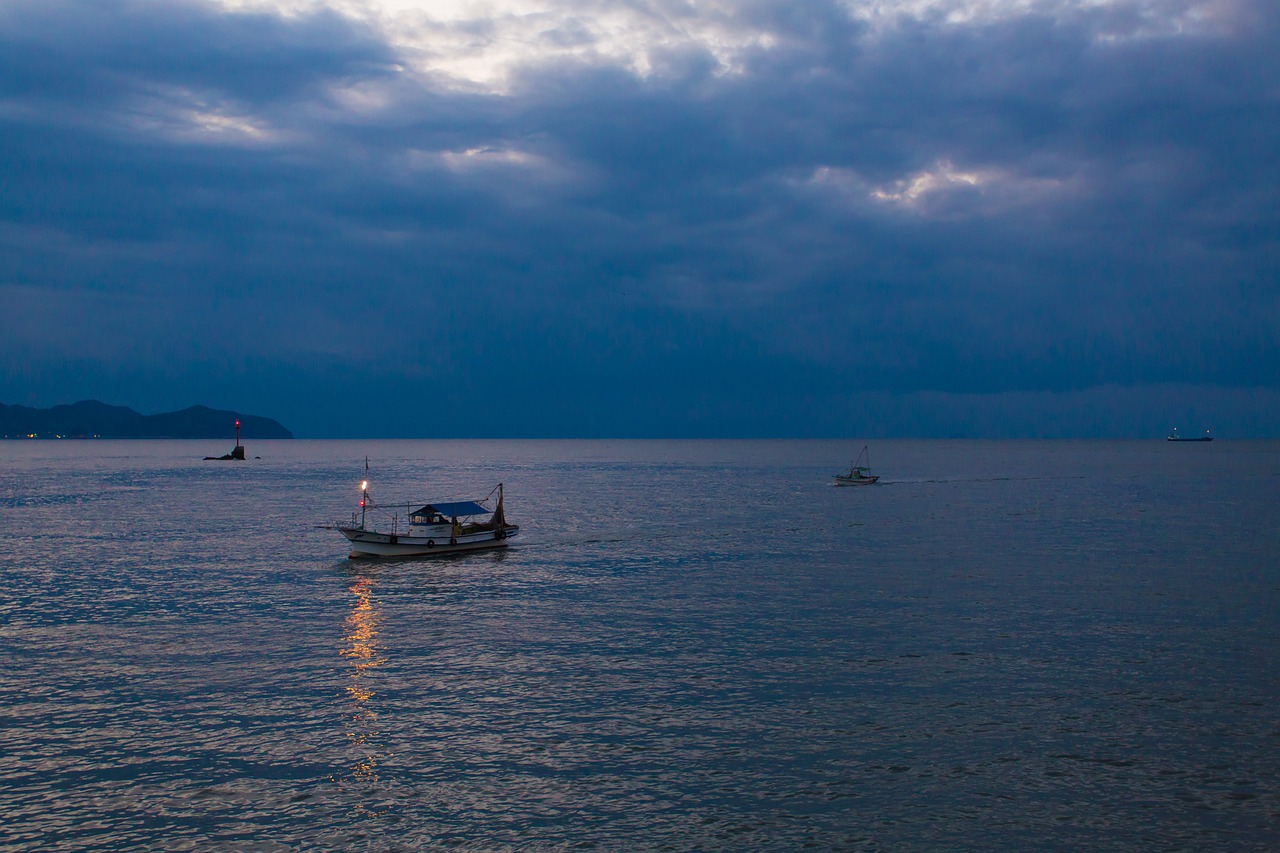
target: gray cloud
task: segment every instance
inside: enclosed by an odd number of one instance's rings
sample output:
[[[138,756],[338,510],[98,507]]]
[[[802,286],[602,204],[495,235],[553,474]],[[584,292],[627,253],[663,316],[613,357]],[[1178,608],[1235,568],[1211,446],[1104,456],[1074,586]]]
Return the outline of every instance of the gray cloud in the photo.
[[[525,61],[504,94],[441,85],[369,25],[328,12],[299,17],[230,13],[203,4],[13,2],[0,11],[0,296],[9,306],[0,343],[0,399],[49,404],[87,395],[158,408],[201,402],[288,411],[299,434],[368,428],[479,432],[496,424],[572,434],[765,433],[809,407],[817,433],[844,427],[826,412],[857,394],[1052,394],[1115,386],[1265,388],[1280,386],[1280,167],[1280,38],[1260,7],[1245,3],[1203,32],[1163,32],[1148,18],[1102,8],[1062,15],[1025,14],[964,24],[905,19],[890,28],[852,20],[839,4],[747,4],[723,14],[716,25],[769,33],[770,45],[743,49],[733,71],[697,43],[652,50],[646,77],[600,52]],[[322,393],[333,381],[357,379],[417,391],[421,405],[394,403],[348,423]],[[511,382],[511,411],[479,405],[463,390],[477,373]],[[565,24],[543,34],[554,47],[590,47],[591,27]]]

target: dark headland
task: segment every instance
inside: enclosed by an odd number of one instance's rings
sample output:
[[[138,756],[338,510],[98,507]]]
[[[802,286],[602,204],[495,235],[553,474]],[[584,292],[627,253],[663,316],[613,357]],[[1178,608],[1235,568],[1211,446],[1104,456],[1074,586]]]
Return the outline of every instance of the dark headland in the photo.
[[[144,416],[128,407],[110,405],[97,401],[82,401],[45,409],[0,403],[0,438],[16,439],[21,438],[184,439],[224,439],[233,435],[238,420],[245,439],[293,439],[293,434],[278,422],[270,418],[196,405],[179,411]]]

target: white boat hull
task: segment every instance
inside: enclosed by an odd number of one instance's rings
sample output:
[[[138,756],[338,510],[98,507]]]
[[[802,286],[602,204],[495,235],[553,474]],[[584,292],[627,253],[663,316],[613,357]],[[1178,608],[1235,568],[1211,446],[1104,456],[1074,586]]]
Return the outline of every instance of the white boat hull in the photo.
[[[878,475],[854,478],[836,475],[834,478],[834,485],[839,486],[849,486],[870,485],[875,483],[879,479]]]
[[[416,556],[434,556],[493,549],[506,547],[510,539],[518,534],[518,526],[508,525],[503,536],[499,538],[496,531],[491,530],[461,535],[455,538],[446,534],[439,536],[383,533],[358,527],[340,527],[336,528],[352,543],[351,558],[384,556],[393,557]]]

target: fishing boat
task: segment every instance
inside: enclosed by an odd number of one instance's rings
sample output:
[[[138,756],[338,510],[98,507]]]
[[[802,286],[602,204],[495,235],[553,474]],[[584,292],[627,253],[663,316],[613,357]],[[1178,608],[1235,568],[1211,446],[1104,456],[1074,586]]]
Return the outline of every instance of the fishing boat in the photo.
[[[1168,436],[1167,441],[1194,442],[1208,442],[1214,440],[1210,434],[1207,429],[1204,436],[1192,437],[1184,437],[1179,435],[1176,427],[1174,427],[1171,434]]]
[[[834,475],[834,485],[839,486],[870,485],[876,483],[880,476],[870,474],[869,457],[869,450],[865,444],[860,454],[852,463],[848,473],[838,473]]]
[[[367,479],[361,485],[360,512],[352,514],[350,524],[320,525],[326,529],[336,529],[351,542],[351,558],[431,556],[504,548],[519,531],[519,526],[507,523],[504,511],[504,490],[501,482],[483,499],[476,501],[442,501],[387,505],[376,505],[369,496]],[[382,518],[382,525],[370,518],[371,514]]]

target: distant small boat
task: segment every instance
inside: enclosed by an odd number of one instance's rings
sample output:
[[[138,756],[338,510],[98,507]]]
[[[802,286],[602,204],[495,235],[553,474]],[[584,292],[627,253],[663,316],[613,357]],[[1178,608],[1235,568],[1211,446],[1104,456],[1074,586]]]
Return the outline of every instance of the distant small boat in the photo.
[[[864,447],[858,457],[853,462],[848,473],[837,473],[834,477],[834,485],[839,486],[869,485],[876,483],[880,476],[870,474],[868,445]]]
[[[1214,440],[1210,434],[1207,429],[1204,436],[1194,437],[1183,437],[1178,435],[1177,427],[1174,427],[1172,433],[1168,436],[1167,441],[1192,442],[1208,442]]]
[[[503,484],[499,483],[486,498],[478,501],[457,501],[375,506],[369,496],[367,479],[361,485],[360,512],[353,514],[350,524],[320,525],[323,529],[336,529],[351,542],[351,558],[389,556],[393,557],[442,555],[507,547],[509,539],[518,534],[520,526],[507,523],[504,511]],[[380,510],[382,515],[404,508],[408,524],[401,528],[399,513],[393,514],[381,530],[372,525],[368,516],[371,509]],[[491,507],[484,505],[496,496],[496,503]]]

